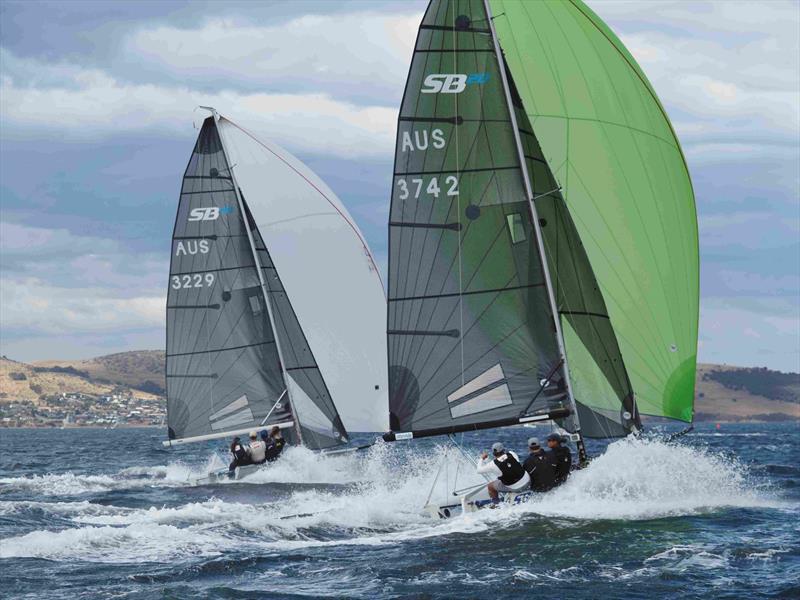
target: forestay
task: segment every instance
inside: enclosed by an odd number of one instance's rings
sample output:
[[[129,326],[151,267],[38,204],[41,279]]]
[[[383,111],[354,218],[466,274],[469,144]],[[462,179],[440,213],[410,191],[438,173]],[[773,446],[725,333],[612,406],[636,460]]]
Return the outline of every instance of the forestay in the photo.
[[[389,230],[389,301],[388,318],[391,430],[396,431],[425,431],[441,433],[510,423],[525,415],[545,411],[568,412],[567,388],[541,261],[508,106],[489,27],[482,1],[466,2],[431,2],[421,24],[399,118]]]

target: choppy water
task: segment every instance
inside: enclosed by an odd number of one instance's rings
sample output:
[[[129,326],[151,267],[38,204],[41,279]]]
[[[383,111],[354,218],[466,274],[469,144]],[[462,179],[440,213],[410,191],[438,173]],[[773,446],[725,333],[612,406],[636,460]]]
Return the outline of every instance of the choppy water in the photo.
[[[563,487],[524,506],[487,511],[447,521],[433,520],[420,512],[440,463],[441,440],[380,445],[358,455],[323,458],[299,447],[288,450],[285,459],[248,480],[194,488],[187,481],[227,461],[222,442],[163,450],[159,430],[0,430],[0,596],[11,598],[185,598],[326,597],[507,598],[554,597],[577,598],[715,598],[800,597],[800,448],[797,425],[724,425],[718,430],[709,425],[671,445],[657,439],[617,441]],[[521,451],[532,429],[522,427],[467,435],[462,443],[474,453],[499,438]],[[435,495],[447,494],[445,481],[457,476],[454,462],[441,472]],[[605,445],[590,448],[597,455]]]

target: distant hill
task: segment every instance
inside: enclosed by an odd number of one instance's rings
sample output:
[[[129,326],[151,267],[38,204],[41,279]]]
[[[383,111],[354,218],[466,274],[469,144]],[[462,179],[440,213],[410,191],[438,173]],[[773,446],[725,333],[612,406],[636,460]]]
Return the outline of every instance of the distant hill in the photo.
[[[698,364],[697,381],[695,393],[695,420],[773,420],[800,419],[800,373],[784,373],[763,368],[749,368],[709,364]]]
[[[138,395],[164,395],[165,386],[164,351],[147,350],[117,353],[86,360],[52,360],[26,364],[5,358],[0,359],[0,399],[22,399],[35,400],[41,395],[50,395],[62,392],[80,392],[92,394],[106,394],[117,386],[136,390]],[[695,410],[696,420],[773,420],[800,419],[800,374],[774,371],[764,368],[748,368],[709,364],[698,364]]]
[[[42,396],[50,396],[68,392],[76,392],[94,395],[106,395],[119,388],[130,389],[141,398],[153,398],[164,395],[164,351],[131,351],[85,360],[44,361],[31,364],[15,361],[4,357],[0,358],[0,400],[23,400],[36,401]]]
[[[34,368],[45,368],[49,369],[70,368],[85,374],[90,379],[98,383],[106,384],[110,383],[130,387],[157,395],[165,395],[165,352],[158,350],[143,350],[111,354],[91,359],[66,361],[60,360],[41,361],[33,364]]]

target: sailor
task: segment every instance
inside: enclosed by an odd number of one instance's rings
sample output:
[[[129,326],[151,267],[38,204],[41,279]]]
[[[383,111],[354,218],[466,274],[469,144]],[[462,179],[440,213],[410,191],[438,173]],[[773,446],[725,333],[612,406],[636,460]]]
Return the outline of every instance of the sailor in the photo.
[[[285,440],[282,436],[279,426],[273,426],[270,432],[270,438],[266,450],[266,460],[270,462],[275,461],[280,455],[285,445]]]
[[[266,445],[262,440],[258,439],[258,434],[253,430],[249,435],[250,442],[248,450],[252,463],[259,464],[266,462]]]
[[[239,437],[234,437],[230,447],[230,451],[233,457],[233,459],[229,466],[229,471],[234,471],[237,467],[250,464],[250,457],[246,448],[242,445]]]
[[[538,492],[546,492],[552,489],[556,486],[556,467],[553,456],[549,453],[545,452],[541,446],[538,438],[533,437],[528,440],[530,454],[523,464],[524,468],[530,477],[531,483],[531,489]]]
[[[519,492],[527,489],[530,483],[530,478],[528,474],[519,462],[517,455],[511,451],[506,451],[502,443],[498,442],[492,445],[493,458],[489,459],[486,451],[481,454],[477,469],[477,474],[488,474],[498,477],[486,486],[493,503],[497,503],[499,499],[499,492]]]
[[[566,481],[569,475],[572,465],[571,451],[567,446],[562,444],[566,440],[556,433],[552,433],[547,438],[547,444],[549,449],[548,454],[552,454],[556,466],[555,469],[556,485],[560,485]]]

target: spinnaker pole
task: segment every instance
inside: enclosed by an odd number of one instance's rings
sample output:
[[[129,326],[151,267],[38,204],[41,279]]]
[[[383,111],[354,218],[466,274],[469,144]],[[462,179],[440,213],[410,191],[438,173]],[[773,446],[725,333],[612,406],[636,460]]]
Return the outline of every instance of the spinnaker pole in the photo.
[[[294,405],[288,379],[289,377],[285,370],[285,363],[280,341],[273,314],[273,309],[256,248],[253,235],[244,205],[244,200],[234,172],[234,165],[230,163],[223,136],[219,136],[223,152],[229,165],[230,174],[238,204],[253,257],[260,285],[265,301],[269,320],[275,340],[276,348],[284,381],[285,389],[294,417],[293,421],[299,441],[302,445],[303,441],[298,415]],[[220,117],[217,111],[210,107],[201,107],[211,112],[215,122],[218,126]]]
[[[563,364],[567,392],[575,425],[575,432],[578,436],[577,444],[579,464],[583,464],[588,461],[580,425],[579,417],[570,379],[568,364],[560,321],[558,307],[556,302],[540,225],[527,165],[511,95],[510,88],[506,74],[505,61],[501,51],[493,21],[489,0],[484,0],[484,7],[501,78],[507,106],[513,131],[515,143],[529,205],[547,291],[548,299],[551,307],[560,357]]]

